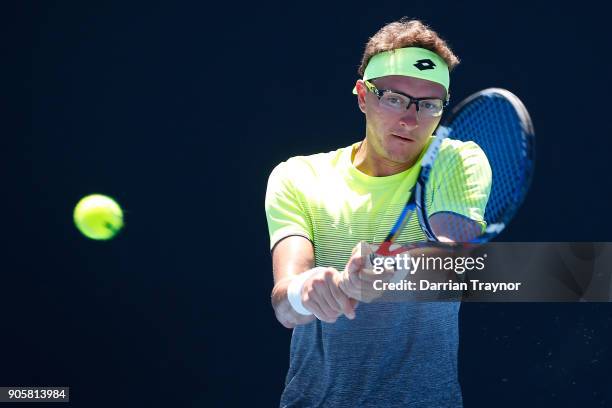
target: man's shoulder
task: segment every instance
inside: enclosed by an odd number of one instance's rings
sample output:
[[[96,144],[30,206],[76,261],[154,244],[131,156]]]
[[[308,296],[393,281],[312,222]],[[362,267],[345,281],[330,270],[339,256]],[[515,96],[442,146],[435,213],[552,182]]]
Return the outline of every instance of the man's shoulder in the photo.
[[[440,148],[440,151],[468,151],[481,148],[474,142],[472,141],[464,141],[448,138],[443,141]]]
[[[479,145],[472,141],[463,141],[452,139],[445,139],[441,145],[437,161],[446,163],[448,161],[456,161],[462,163],[478,161],[486,162],[487,160],[486,155]]]
[[[273,170],[273,174],[284,175],[292,178],[301,177],[314,176],[327,173],[331,170],[335,169],[344,165],[344,160],[350,153],[352,146],[347,146],[331,151],[306,155],[293,156],[277,165]]]

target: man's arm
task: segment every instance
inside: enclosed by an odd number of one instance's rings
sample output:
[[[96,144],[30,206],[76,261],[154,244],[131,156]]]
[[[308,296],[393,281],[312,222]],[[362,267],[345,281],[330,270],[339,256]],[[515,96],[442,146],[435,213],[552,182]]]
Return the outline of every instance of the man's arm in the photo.
[[[334,323],[339,315],[344,314],[350,319],[354,318],[355,301],[348,298],[339,288],[340,274],[335,268],[314,268],[314,250],[311,242],[302,236],[290,236],[280,241],[274,248],[272,254],[273,263],[274,283],[271,298],[272,304],[276,317],[283,326],[290,328],[311,322],[316,317],[326,322]],[[287,294],[288,287],[292,280],[301,273],[308,273],[312,275],[302,285],[301,300],[305,308],[311,311],[314,315],[303,315],[295,311],[289,302]]]
[[[439,212],[432,215],[429,219],[430,224],[435,234],[441,242],[469,242],[478,237],[482,232],[483,226],[476,221],[452,212]]]

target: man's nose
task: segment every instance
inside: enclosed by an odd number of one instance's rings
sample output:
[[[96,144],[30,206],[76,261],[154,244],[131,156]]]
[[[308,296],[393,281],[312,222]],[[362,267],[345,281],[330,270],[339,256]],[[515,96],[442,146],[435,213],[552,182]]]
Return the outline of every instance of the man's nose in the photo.
[[[416,104],[413,103],[402,115],[400,118],[400,125],[404,128],[416,128],[418,125],[418,113],[416,109]]]

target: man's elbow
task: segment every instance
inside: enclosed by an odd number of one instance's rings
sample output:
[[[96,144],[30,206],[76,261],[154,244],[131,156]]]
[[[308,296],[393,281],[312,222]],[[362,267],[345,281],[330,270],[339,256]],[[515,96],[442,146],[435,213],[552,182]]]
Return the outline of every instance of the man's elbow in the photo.
[[[297,324],[294,322],[289,321],[288,319],[284,319],[281,317],[277,315],[276,317],[279,322],[286,328],[289,329],[293,329]]]
[[[286,309],[285,311],[287,305],[284,305],[284,302],[279,297],[277,293],[273,290],[271,298],[271,305],[274,311],[275,316],[278,321],[286,328],[290,329],[294,328],[297,324],[290,317],[290,315]]]

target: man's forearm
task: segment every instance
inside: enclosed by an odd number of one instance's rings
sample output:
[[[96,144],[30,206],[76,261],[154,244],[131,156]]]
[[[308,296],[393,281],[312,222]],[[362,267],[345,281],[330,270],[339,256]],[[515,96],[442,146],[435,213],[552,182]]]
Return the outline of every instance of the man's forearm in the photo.
[[[298,325],[309,323],[315,319],[315,315],[303,315],[296,312],[288,301],[287,290],[292,277],[289,277],[281,280],[273,287],[271,298],[272,305],[277,319],[285,328],[293,328]]]

